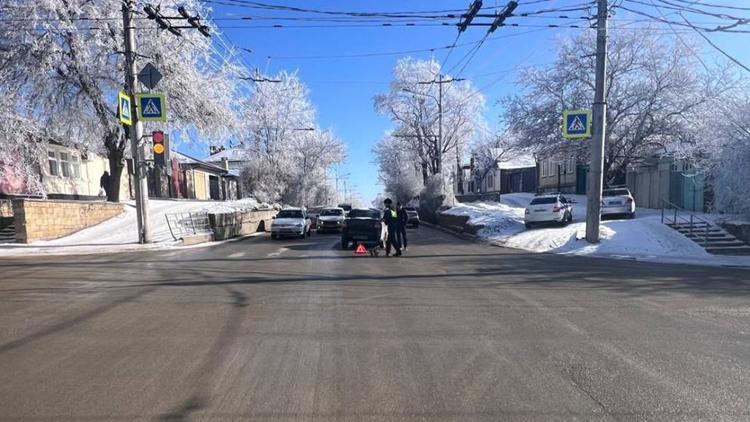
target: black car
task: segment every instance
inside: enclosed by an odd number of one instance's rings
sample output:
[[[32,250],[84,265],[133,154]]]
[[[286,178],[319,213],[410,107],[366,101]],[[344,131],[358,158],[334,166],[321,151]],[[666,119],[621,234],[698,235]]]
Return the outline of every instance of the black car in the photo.
[[[341,249],[348,249],[351,241],[355,244],[361,243],[368,247],[383,246],[387,235],[387,229],[386,225],[382,223],[382,211],[375,209],[352,209],[348,214],[346,219],[342,228]]]

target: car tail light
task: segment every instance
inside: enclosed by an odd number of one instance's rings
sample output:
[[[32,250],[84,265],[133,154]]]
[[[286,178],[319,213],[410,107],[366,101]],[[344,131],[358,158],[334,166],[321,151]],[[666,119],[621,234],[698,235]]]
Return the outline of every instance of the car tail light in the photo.
[[[527,208],[526,210],[525,208],[525,214],[529,214],[530,212],[531,211]]]
[[[556,206],[553,208],[553,212],[555,212],[556,213],[561,211],[561,207]]]

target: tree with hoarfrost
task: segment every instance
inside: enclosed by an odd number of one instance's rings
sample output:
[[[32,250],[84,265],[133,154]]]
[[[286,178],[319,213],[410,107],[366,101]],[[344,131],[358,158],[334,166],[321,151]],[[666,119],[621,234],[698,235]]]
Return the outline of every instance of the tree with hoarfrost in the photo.
[[[326,174],[331,167],[343,161],[346,156],[344,144],[329,130],[321,130],[316,120],[316,111],[309,98],[309,91],[296,74],[283,72],[272,79],[280,82],[257,82],[242,105],[243,126],[240,136],[240,148],[248,164],[242,173],[243,184],[249,193],[261,200],[270,202],[281,201],[285,203],[299,205],[313,205],[324,196],[331,197]]]
[[[436,83],[424,83],[438,80],[441,71],[439,63],[434,60],[418,60],[408,57],[399,60],[395,66],[389,92],[374,96],[375,110],[391,119],[395,126],[390,136],[393,142],[408,153],[416,162],[424,185],[432,175],[442,179],[449,174],[457,155],[461,155],[468,145],[474,135],[476,128],[481,125],[485,100],[483,95],[468,81],[456,81],[442,85],[442,114],[439,110],[440,85]],[[451,76],[444,75],[443,80],[450,80]],[[442,119],[442,134],[439,128]]]
[[[421,169],[418,159],[410,149],[404,148],[399,139],[387,135],[372,149],[379,171],[379,179],[385,189],[385,194],[393,199],[402,203],[407,203],[420,194],[424,186],[421,174]]]
[[[13,134],[13,122],[26,121],[26,137],[31,136],[35,142],[45,143],[51,140],[108,156],[113,183],[109,200],[117,200],[128,140],[116,119],[117,93],[124,86],[124,42],[120,0],[5,0],[0,8],[0,18],[3,22],[0,39],[0,90],[13,93],[5,109],[13,116],[0,120],[0,133],[4,135],[0,149],[5,156],[16,154],[22,134]],[[173,133],[192,134],[204,139],[227,139],[236,125],[235,113],[228,105],[235,103],[237,69],[225,61],[218,61],[212,41],[195,31],[183,31],[182,37],[158,30],[155,22],[136,18],[138,64],[152,62],[164,76],[157,89],[167,94],[169,105],[169,122],[165,124],[146,124],[146,130],[163,129]],[[203,2],[197,0],[161,1],[161,11],[166,15],[177,15],[176,7],[178,3],[191,12],[207,17],[209,11]]]
[[[627,166],[636,163],[645,156],[668,151],[678,145],[695,142],[693,123],[712,101],[729,89],[726,70],[722,67],[703,73],[695,56],[695,47],[685,42],[677,42],[651,30],[615,32],[610,39],[606,80],[607,124],[604,169],[606,182],[623,183]],[[587,158],[588,140],[566,140],[561,137],[561,112],[566,109],[591,108],[594,95],[595,57],[595,31],[586,31],[575,37],[564,40],[558,47],[557,60],[547,67],[526,68],[519,76],[517,84],[523,93],[506,98],[504,120],[521,146],[533,148],[539,156],[574,155]]]

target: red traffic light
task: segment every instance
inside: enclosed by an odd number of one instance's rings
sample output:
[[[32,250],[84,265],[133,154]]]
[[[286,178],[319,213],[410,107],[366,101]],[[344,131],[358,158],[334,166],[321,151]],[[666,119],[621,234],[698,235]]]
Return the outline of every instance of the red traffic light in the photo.
[[[153,132],[152,133],[152,140],[154,144],[160,143],[163,144],[164,142],[164,132],[162,131],[155,131]]]

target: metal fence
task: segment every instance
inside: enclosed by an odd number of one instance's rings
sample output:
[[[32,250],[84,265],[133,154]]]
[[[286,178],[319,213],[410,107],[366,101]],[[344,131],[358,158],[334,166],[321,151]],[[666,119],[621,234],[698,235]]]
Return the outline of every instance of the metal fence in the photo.
[[[177,240],[187,235],[210,233],[211,231],[207,212],[194,212],[190,213],[170,213],[165,215],[170,232],[173,238]]]

